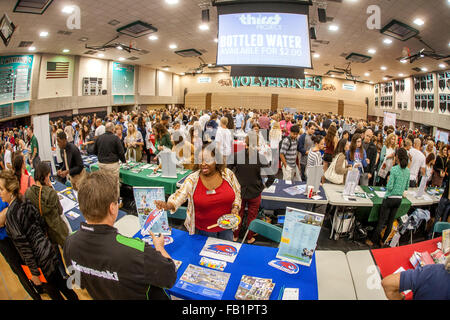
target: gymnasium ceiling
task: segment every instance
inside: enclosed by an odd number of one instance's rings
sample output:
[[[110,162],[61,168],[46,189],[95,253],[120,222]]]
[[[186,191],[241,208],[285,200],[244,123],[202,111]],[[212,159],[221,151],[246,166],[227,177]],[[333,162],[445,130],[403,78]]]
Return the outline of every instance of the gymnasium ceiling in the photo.
[[[216,8],[209,5],[210,13],[209,30],[202,31],[198,29],[201,22],[201,10],[207,7],[210,1],[198,0],[179,0],[178,4],[169,4],[162,0],[54,0],[42,15],[12,12],[18,0],[0,0],[0,16],[5,12],[18,28],[7,48],[0,41],[0,54],[29,54],[28,48],[18,48],[21,41],[32,41],[37,53],[53,53],[62,54],[63,48],[71,51],[63,54],[97,57],[97,53],[88,55],[85,45],[92,46],[103,45],[118,35],[116,29],[138,20],[148,23],[157,28],[158,40],[152,41],[145,36],[136,39],[122,34],[116,41],[148,51],[148,53],[136,52],[129,53],[115,48],[106,50],[102,59],[117,60],[121,57],[125,58],[124,62],[160,69],[169,66],[169,71],[179,74],[196,70],[202,61],[197,57],[193,58],[180,57],[174,51],[194,48],[202,53],[201,58],[205,64],[214,64],[216,60],[217,12]],[[397,78],[423,72],[411,68],[425,68],[429,71],[449,69],[448,58],[440,61],[425,57],[413,63],[401,63],[396,59],[402,56],[402,50],[406,45],[413,54],[427,47],[417,39],[413,38],[405,42],[385,36],[378,30],[370,30],[365,26],[369,16],[366,12],[369,5],[376,4],[381,8],[381,27],[396,19],[420,31],[419,36],[439,54],[450,55],[450,0],[313,0],[314,5],[310,7],[310,24],[314,24],[316,28],[317,41],[311,40],[312,50],[321,57],[312,58],[314,69],[307,70],[308,74],[323,75],[334,67],[345,68],[347,61],[344,57],[353,52],[371,56],[371,61],[364,63],[352,63],[352,74],[359,76],[361,80],[380,82],[388,75]],[[63,7],[76,4],[81,10],[81,28],[71,30],[65,25],[69,14],[62,12]],[[317,6],[325,6],[329,22],[325,23],[318,22]],[[425,23],[420,26],[413,23],[416,18],[422,19]],[[329,26],[333,24],[340,28],[336,31],[330,31]],[[394,41],[390,44],[386,44],[382,41],[388,37]],[[217,70],[206,67],[203,72],[217,72]],[[42,31],[48,31],[48,37],[39,37]],[[170,49],[169,44],[177,44],[177,49]],[[376,54],[369,54],[368,49],[376,49]],[[115,26],[108,23],[113,20],[119,21]],[[89,38],[81,42],[82,38]],[[388,68],[383,71],[382,66]]]

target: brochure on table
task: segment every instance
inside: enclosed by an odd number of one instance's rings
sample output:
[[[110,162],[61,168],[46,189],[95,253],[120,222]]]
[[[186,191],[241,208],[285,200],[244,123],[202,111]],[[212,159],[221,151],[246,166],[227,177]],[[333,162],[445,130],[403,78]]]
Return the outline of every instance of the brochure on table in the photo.
[[[150,223],[151,227],[150,226],[149,230],[156,234],[170,235],[171,231],[169,225],[166,210],[159,216],[161,217],[155,219],[155,221],[147,221],[150,215],[156,208],[154,201],[158,200],[161,201],[165,201],[164,191],[164,187],[134,187],[133,192],[137,210],[140,225],[141,229],[141,234],[144,236],[149,235],[149,232],[147,232],[143,229],[147,222],[147,227]]]
[[[237,256],[241,247],[241,244],[236,242],[232,242],[215,238],[209,237],[206,242],[200,254],[202,256],[210,257],[211,258],[228,262],[233,263]]]
[[[175,287],[201,295],[211,298],[221,300],[229,280],[231,274],[209,269],[202,267],[189,264],[185,271],[179,280],[175,285]]]
[[[307,167],[306,170],[307,181],[306,185],[307,187],[312,186],[314,187],[313,191],[317,193],[319,192],[321,180],[323,176],[324,172],[323,170],[323,166],[316,166],[312,167]]]
[[[280,259],[307,266],[310,266],[316,247],[319,235],[324,218],[324,215],[316,213],[298,209],[287,207],[286,212],[285,220],[278,252],[276,257]]]
[[[354,196],[355,194],[355,190],[359,183],[359,180],[360,174],[358,169],[354,169],[350,171],[349,171],[346,178],[346,181],[344,189],[343,196]]]
[[[175,152],[163,150],[159,154],[160,163],[162,164],[162,175],[160,176],[167,178],[177,178],[177,169],[176,167],[177,161],[176,157]]]

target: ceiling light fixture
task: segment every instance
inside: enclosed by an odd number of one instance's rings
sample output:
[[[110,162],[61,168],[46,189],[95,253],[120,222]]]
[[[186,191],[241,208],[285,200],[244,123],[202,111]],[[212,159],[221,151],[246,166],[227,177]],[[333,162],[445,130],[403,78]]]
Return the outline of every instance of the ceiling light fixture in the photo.
[[[375,54],[376,52],[376,50],[374,49],[369,49],[368,52],[370,54]]]
[[[444,67],[445,69],[446,65],[442,63],[438,65],[440,66],[439,67],[443,69]]]
[[[223,72],[223,70],[219,70],[218,72]]]
[[[152,35],[147,38],[152,41],[158,40],[158,36],[154,35]]]
[[[384,71],[387,70],[387,67],[383,66],[382,65],[380,69]]]
[[[370,73],[367,72],[363,75],[367,77],[370,76]]]
[[[104,54],[103,53],[99,53],[97,56],[101,58],[105,57],[104,56]]]
[[[40,37],[47,37],[49,33],[47,31],[44,31],[40,32]]]
[[[336,25],[330,25],[329,28],[330,31],[335,31],[339,30],[339,27]]]
[[[391,44],[393,41],[390,39],[387,38],[382,41],[386,44]]]
[[[424,22],[422,19],[418,18],[417,17],[414,21],[415,24],[421,26],[425,23]]]
[[[70,14],[74,12],[74,7],[72,6],[65,6],[62,10],[63,13]]]
[[[209,30],[209,25],[205,23],[203,23],[199,25],[199,29],[203,31]]]
[[[122,61],[126,60],[125,59],[124,57],[121,57],[117,60]]]
[[[216,38],[215,37],[214,42],[218,43],[218,38]],[[450,47],[450,42],[449,45]]]
[[[403,77],[405,75],[403,73],[399,73],[398,75],[399,77]]]
[[[429,70],[425,67],[424,67],[420,69],[424,72],[427,72]]]
[[[63,53],[67,53],[71,51],[68,49],[63,49],[62,53],[63,51]]]
[[[116,47],[116,49],[121,50],[123,50],[123,47],[119,45],[119,46]]]
[[[389,79],[387,77],[383,77],[383,80],[386,81]]]
[[[28,51],[34,51],[37,49],[33,46],[32,46],[28,48]]]
[[[404,64],[407,63],[407,60],[403,59],[399,61]]]
[[[179,2],[179,0],[165,0],[166,3],[172,5],[180,3]]]
[[[320,56],[320,54],[316,53],[312,56],[315,58],[319,58]]]
[[[169,45],[169,48],[172,49],[176,49],[177,47],[177,45],[176,44],[173,44]]]

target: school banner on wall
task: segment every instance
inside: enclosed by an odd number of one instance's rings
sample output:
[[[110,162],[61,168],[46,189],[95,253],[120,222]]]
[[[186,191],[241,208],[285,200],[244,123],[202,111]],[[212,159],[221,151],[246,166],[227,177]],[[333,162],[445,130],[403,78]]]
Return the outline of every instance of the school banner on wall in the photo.
[[[0,57],[0,103],[6,103],[24,100],[30,100],[31,86],[31,77],[33,61],[33,55],[15,55],[13,56],[4,56]]]
[[[134,74],[135,70],[133,65],[129,65],[116,62],[113,63],[112,82],[112,95],[134,95]]]
[[[322,91],[323,87],[322,82],[322,76],[305,77],[305,79],[284,78],[266,77],[258,77],[242,76],[240,77],[232,77],[232,86],[236,88],[243,87],[269,87],[307,89],[317,91]]]

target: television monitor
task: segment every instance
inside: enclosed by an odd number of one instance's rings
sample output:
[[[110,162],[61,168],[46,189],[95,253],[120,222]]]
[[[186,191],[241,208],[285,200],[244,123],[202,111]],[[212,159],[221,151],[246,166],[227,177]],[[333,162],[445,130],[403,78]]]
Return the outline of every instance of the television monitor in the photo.
[[[217,53],[217,65],[226,66],[260,66],[273,67],[312,68],[311,60],[308,18],[307,14],[281,12],[236,12],[238,13],[219,14],[218,48]]]

